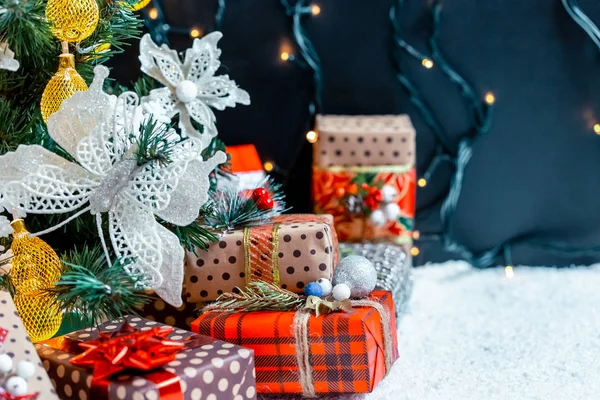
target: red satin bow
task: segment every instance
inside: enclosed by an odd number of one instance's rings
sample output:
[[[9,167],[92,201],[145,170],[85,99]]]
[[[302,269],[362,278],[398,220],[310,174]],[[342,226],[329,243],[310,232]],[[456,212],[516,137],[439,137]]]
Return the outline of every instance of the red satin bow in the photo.
[[[166,338],[175,329],[168,327],[159,327],[144,331],[138,330],[125,322],[118,331],[99,333],[99,338],[91,341],[79,343],[80,347],[86,349],[84,352],[72,358],[70,362],[75,365],[93,368],[93,380],[100,380],[126,369],[133,369],[145,371],[153,370],[174,360],[177,354],[186,349],[186,343],[181,341],[173,341]]]

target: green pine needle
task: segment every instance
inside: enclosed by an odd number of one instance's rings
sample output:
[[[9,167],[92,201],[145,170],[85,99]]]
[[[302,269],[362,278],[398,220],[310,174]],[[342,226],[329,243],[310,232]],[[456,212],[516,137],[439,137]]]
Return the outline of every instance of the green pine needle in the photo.
[[[136,157],[139,165],[156,162],[160,167],[168,164],[172,161],[172,157],[175,147],[182,141],[173,140],[173,133],[168,127],[154,119],[152,117],[142,128],[138,141],[138,145],[136,153]]]
[[[302,307],[306,303],[306,298],[304,297],[264,281],[249,282],[245,290],[238,289],[239,293],[224,293],[213,303],[203,308],[200,312],[242,312],[265,311],[293,311]]]
[[[136,310],[141,308],[150,298],[139,288],[139,279],[131,276],[125,271],[122,263],[118,259],[111,267],[107,267],[104,253],[100,247],[86,247],[79,251],[73,251],[67,254],[62,258],[65,269],[60,280],[53,291],[58,295],[58,302],[66,314],[70,313],[80,316],[84,323],[90,326],[107,319],[111,320],[116,319],[128,314],[137,314]]]

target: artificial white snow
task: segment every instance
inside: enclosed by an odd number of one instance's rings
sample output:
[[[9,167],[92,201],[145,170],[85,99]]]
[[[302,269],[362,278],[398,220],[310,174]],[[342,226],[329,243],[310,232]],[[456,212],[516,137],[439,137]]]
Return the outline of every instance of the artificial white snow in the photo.
[[[461,262],[449,262],[444,264],[416,269],[414,273],[414,290],[409,313],[401,321],[399,333],[400,359],[394,366],[391,373],[366,399],[412,400],[495,399],[600,399],[600,266],[563,269],[518,267],[512,280],[505,278],[503,269],[476,270]]]

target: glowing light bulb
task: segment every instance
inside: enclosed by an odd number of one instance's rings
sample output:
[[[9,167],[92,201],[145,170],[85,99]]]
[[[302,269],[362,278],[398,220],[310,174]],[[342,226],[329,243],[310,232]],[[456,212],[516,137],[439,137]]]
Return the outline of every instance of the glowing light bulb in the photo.
[[[284,51],[285,52],[282,52],[280,56],[283,61],[285,61],[289,60],[290,56],[290,54],[289,53]]]
[[[414,256],[418,256],[420,252],[419,248],[415,247],[412,247],[411,250],[411,255]]]
[[[595,133],[600,135],[600,124],[595,124],[593,128],[595,132]]]
[[[274,167],[274,166],[273,162],[267,161],[266,161],[263,166],[265,171],[268,172],[269,172],[273,171]]]
[[[422,60],[422,64],[425,68],[430,69],[434,66],[434,64],[432,60],[426,58]]]
[[[487,92],[485,96],[485,102],[490,105],[495,103],[495,97],[492,92]]]
[[[154,20],[158,18],[158,10],[155,8],[153,8],[149,10],[148,14],[150,18]]]
[[[316,5],[312,5],[311,10],[312,15],[319,15],[321,11],[321,10],[320,6]]]
[[[318,134],[314,131],[310,130],[312,131],[307,132],[306,137],[307,141],[310,143],[316,143],[318,140]]]
[[[509,279],[513,279],[515,275],[514,270],[512,266],[509,265],[504,267],[506,268],[504,269],[506,278]]]
[[[190,36],[193,38],[197,38],[201,36],[202,34],[202,30],[198,28],[192,28],[190,32]]]
[[[418,240],[420,237],[420,232],[418,231],[413,231],[412,233],[412,237],[414,240]]]
[[[419,188],[420,187],[425,187],[427,184],[427,180],[423,178],[420,178],[417,183],[418,183]]]

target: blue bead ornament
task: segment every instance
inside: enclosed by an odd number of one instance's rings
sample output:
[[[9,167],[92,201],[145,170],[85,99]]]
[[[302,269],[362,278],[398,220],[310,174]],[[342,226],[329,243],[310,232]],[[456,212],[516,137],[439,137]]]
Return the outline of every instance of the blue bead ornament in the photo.
[[[306,296],[311,296],[322,297],[323,293],[323,290],[321,286],[318,282],[311,282],[307,284],[305,288],[304,293]]]

